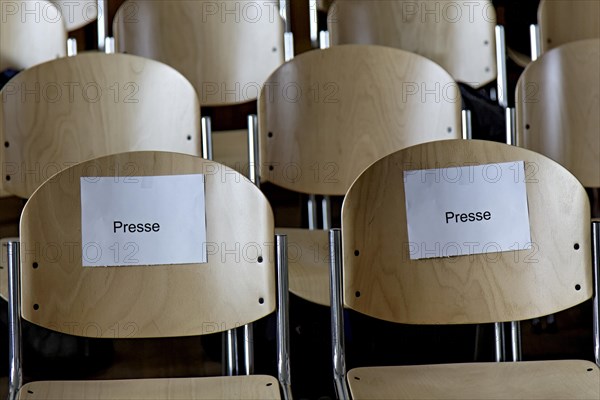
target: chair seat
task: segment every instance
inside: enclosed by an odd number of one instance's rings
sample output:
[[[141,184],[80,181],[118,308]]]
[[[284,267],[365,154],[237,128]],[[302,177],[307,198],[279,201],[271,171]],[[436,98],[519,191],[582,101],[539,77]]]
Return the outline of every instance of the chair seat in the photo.
[[[132,400],[163,399],[167,400],[190,399],[280,399],[280,393],[278,381],[273,377],[261,375],[253,375],[249,376],[192,378],[158,379],[117,380],[103,381],[46,381],[34,382],[24,385],[19,393],[18,399],[95,400]]]
[[[541,361],[494,363],[441,364],[435,365],[356,368],[348,372],[348,381],[353,399],[545,399],[600,399],[600,369],[593,363],[586,361],[562,360],[560,361]]]
[[[289,286],[290,292],[303,299],[325,306],[329,306],[330,302],[329,253],[328,245],[329,247],[328,231],[324,230],[313,230],[294,228],[276,228],[276,233],[286,234],[288,238]]]

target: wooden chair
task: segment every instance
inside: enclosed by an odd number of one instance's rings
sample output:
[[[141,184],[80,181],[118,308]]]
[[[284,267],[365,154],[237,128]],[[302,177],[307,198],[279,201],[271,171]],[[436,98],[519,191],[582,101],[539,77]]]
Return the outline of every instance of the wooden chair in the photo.
[[[250,2],[178,1],[147,1],[127,0],[121,6],[115,16],[113,27],[117,51],[146,57],[166,63],[181,72],[195,86],[202,107],[229,106],[255,101],[266,79],[286,59],[284,41],[284,20],[279,16],[278,1]],[[247,131],[243,129],[221,131],[212,137],[213,142],[205,157],[222,162],[241,171],[247,168]],[[210,138],[212,130],[210,118],[203,117],[203,134]]]
[[[461,137],[460,120],[461,97],[455,82],[440,66],[425,58],[402,50],[378,46],[356,45],[343,45],[304,53],[278,68],[267,80],[259,98],[259,155],[255,164],[260,167],[260,182],[267,182],[292,191],[314,195],[343,196],[357,176],[374,161],[392,152],[411,145],[429,141]],[[319,304],[328,304],[327,250],[326,231],[281,230],[289,235],[291,257],[296,261],[290,264],[290,290],[296,295]]]
[[[541,53],[570,42],[586,39],[596,38],[600,38],[600,2],[593,0],[580,0],[576,1],[554,0],[542,0],[539,5],[538,10],[538,22],[540,33],[540,49]]]
[[[144,1],[128,0],[122,4],[116,14],[113,26],[117,51],[152,58],[170,65],[182,73],[196,88],[202,106],[232,104],[237,104],[255,100],[263,83],[271,73],[284,62],[283,33],[283,22],[277,10],[277,2],[269,1],[263,3],[243,2],[230,5],[206,1]]]
[[[121,399],[125,398],[182,399],[267,399],[290,398],[285,308],[287,303],[285,284],[286,277],[285,238],[275,238],[272,212],[267,200],[253,184],[237,173],[220,164],[189,155],[163,152],[133,152],[102,157],[75,165],[59,173],[40,187],[28,201],[21,220],[20,243],[20,260],[18,243],[11,244],[11,315],[11,393],[20,399],[58,398],[65,399]],[[150,338],[200,335],[228,330],[264,317],[277,311],[279,361],[282,397],[278,380],[270,376],[256,375],[228,377],[66,382],[62,381],[32,382],[21,387],[18,337],[20,317],[50,330],[82,336],[108,338]],[[206,218],[206,242],[197,246],[215,244],[218,248],[208,252],[207,262],[202,264],[111,267],[83,267],[81,179],[87,177],[131,177],[204,174]],[[70,256],[46,257],[43,251],[35,254],[26,249],[53,246],[57,243],[70,243],[73,250]],[[240,247],[240,254],[232,255],[229,249]]]
[[[57,172],[73,164],[103,155],[134,150],[162,150],[200,155],[200,123],[198,99],[192,86],[181,74],[161,63],[132,55],[87,53],[73,57],[58,59],[29,69],[16,76],[2,90],[0,136],[2,140],[3,186],[6,191],[26,199],[47,179]]]
[[[457,398],[472,399],[554,399],[565,398],[598,399],[600,395],[600,346],[598,312],[598,277],[600,261],[600,220],[591,224],[589,204],[585,190],[573,175],[557,163],[537,153],[514,146],[482,141],[437,141],[414,146],[389,155],[372,164],[353,184],[346,196],[342,211],[342,231],[331,231],[332,317],[336,387],[340,398],[348,398],[347,384],[352,398],[437,399]],[[467,324],[526,320],[569,308],[594,297],[594,342],[596,363],[575,360],[451,364],[354,368],[346,374],[342,310],[347,308],[372,317],[397,323],[422,325]],[[526,187],[532,249],[437,258],[411,259],[405,202],[404,171],[524,161],[526,175],[519,178]],[[593,224],[594,235],[589,234]]]
[[[81,28],[97,20],[98,16],[98,2],[94,0],[85,0],[76,2],[71,2],[68,0],[50,0],[60,10],[66,28],[68,32],[71,32]]]
[[[516,92],[517,136],[517,145],[527,148],[545,155],[560,163],[578,178],[584,187],[600,189],[600,118],[598,112],[600,93],[600,39],[589,39],[562,45],[543,54],[540,58],[529,65],[519,79]]]
[[[0,71],[10,68],[20,70],[57,58],[66,56],[67,50],[67,32],[60,11],[48,0],[36,0],[21,2],[2,0],[0,4],[2,17],[0,23]]]
[[[0,139],[3,145],[0,149],[0,160],[2,164],[2,190],[22,198],[28,198],[46,179],[73,164],[100,156],[127,151],[142,150],[161,150],[200,155],[200,115],[197,96],[191,84],[180,74],[164,64],[132,55],[114,54],[87,53],[55,60],[25,70],[12,79],[0,92]],[[0,283],[0,296],[6,299],[7,294]],[[6,281],[6,273],[1,273],[0,280]]]
[[[346,44],[375,44],[398,48],[422,55],[434,61],[447,70],[456,81],[467,83],[476,89],[495,80],[497,76],[495,46],[495,37],[496,15],[491,1],[482,1],[467,3],[442,1],[433,3],[426,1],[381,0],[376,2],[365,0],[336,0],[331,7],[328,16],[328,27],[331,45]]]

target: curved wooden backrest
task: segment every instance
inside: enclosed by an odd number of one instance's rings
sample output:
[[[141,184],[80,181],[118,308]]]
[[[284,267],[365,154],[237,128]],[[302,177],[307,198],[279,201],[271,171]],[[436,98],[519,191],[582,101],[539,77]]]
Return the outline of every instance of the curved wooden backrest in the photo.
[[[587,187],[600,188],[600,86],[600,39],[589,39],[564,45],[545,53],[537,60],[529,65],[518,80],[516,92],[517,138],[518,145],[546,155],[566,167]]]
[[[477,88],[485,85],[496,78],[495,35],[496,15],[492,2],[487,0],[469,1],[426,1],[380,0],[376,1],[364,0],[336,0],[328,12],[328,26],[331,44],[375,44],[398,48],[422,55],[434,61],[446,69],[455,80],[466,83]]]
[[[51,1],[43,0],[13,1],[0,0],[0,71],[10,68],[20,70],[57,58],[66,56],[67,44],[67,33],[61,13]]]
[[[4,144],[1,149],[3,157],[3,188],[9,192],[26,199],[45,180],[60,170],[79,162],[105,155],[127,151],[144,150],[163,150],[200,155],[200,142],[199,103],[193,87],[181,74],[165,64],[131,55],[117,54],[85,53],[77,56],[51,61],[24,71],[11,80],[1,91],[2,101],[0,105],[0,136]]]
[[[97,0],[79,0],[75,1],[69,0],[50,0],[61,12],[67,31],[73,31],[81,28],[97,20],[98,16],[98,4]]]
[[[241,103],[256,99],[263,83],[272,71],[284,62],[283,32],[284,26],[277,7],[278,2],[273,0],[258,2],[219,2],[199,0],[190,1],[170,0],[142,1],[128,0],[119,8],[114,21],[114,31],[117,50],[158,60],[170,65],[181,72],[196,88],[202,105],[221,105]]]
[[[21,239],[22,315],[27,320],[51,329],[82,336],[115,337],[155,337],[197,335],[221,331],[246,324],[272,312],[276,305],[274,271],[274,224],[271,208],[260,190],[238,173],[220,164],[189,155],[160,152],[133,152],[103,157],[79,164],[61,172],[41,186],[29,200],[24,209],[20,229]],[[91,176],[147,176],[192,174],[205,173],[206,216],[208,264],[117,267],[82,267],[80,177]]]
[[[586,192],[576,178],[554,161],[526,149],[485,141],[460,141],[431,142],[404,149],[376,162],[360,176],[350,189],[343,204],[342,223],[344,274],[344,302],[347,307],[378,318],[407,324],[445,324],[478,323],[523,320],[554,313],[589,299],[593,293],[590,228],[590,210]],[[528,250],[415,260],[410,260],[403,178],[403,171],[488,164],[524,160],[532,249]]]
[[[538,22],[540,30],[541,46],[541,51],[544,52],[561,45],[567,43],[580,40],[594,38],[600,38],[600,3],[596,0],[542,0],[539,5],[538,10]]]
[[[267,80],[259,98],[259,115],[261,179],[298,192],[332,195],[344,195],[356,177],[372,162],[392,152],[411,145],[433,140],[461,138],[460,119],[461,96],[457,85],[443,69],[429,59],[401,50],[379,46],[345,45],[304,53],[278,68]]]

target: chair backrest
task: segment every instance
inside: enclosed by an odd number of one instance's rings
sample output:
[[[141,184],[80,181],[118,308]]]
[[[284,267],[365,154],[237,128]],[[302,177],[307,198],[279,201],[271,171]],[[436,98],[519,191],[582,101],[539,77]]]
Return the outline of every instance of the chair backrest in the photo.
[[[69,0],[49,0],[61,11],[66,29],[70,32],[81,28],[97,20],[98,16],[98,2],[95,0],[80,0],[76,2]]]
[[[143,56],[161,61],[180,71],[196,88],[202,106],[234,104],[256,100],[263,83],[272,71],[284,62],[284,24],[279,14],[277,1],[250,2],[178,1],[143,1],[129,0],[121,5],[115,17],[113,30],[118,51]]]
[[[298,192],[328,195],[344,195],[356,177],[371,163],[389,153],[414,144],[435,140],[461,138],[460,117],[461,97],[457,84],[441,67],[424,57],[397,49],[380,46],[356,45],[344,45],[304,53],[278,68],[267,80],[259,98],[259,122],[261,179]]]
[[[28,68],[37,64],[57,58],[66,56],[67,46],[67,33],[61,13],[54,4],[46,0],[16,1],[0,0],[0,71],[10,68],[19,70]]]
[[[135,150],[161,150],[200,155],[200,113],[198,100],[193,87],[181,74],[165,64],[136,56],[120,54],[83,53],[74,57],[63,58],[39,65],[22,72],[10,81],[1,91],[2,101],[0,105],[0,136],[2,140],[3,188],[14,195],[26,198],[45,180],[60,170],[76,163],[104,155]]]
[[[393,0],[336,0],[330,9],[328,16],[328,27],[331,45],[344,44],[375,44],[398,48],[422,55],[434,61],[447,70],[454,79],[477,88],[485,85],[496,78],[495,35],[496,15],[492,2],[487,0],[473,2],[439,1],[433,2],[425,0],[415,1]]]
[[[40,187],[28,201],[23,211],[20,228],[22,293],[22,315],[24,319],[53,330],[83,336],[125,338],[199,335],[227,330],[246,324],[271,313],[276,305],[274,258],[274,226],[272,212],[267,200],[257,187],[238,173],[220,164],[189,155],[161,152],[134,152],[108,156],[81,163],[59,173]],[[80,177],[124,177],[181,175],[204,174],[206,214],[206,243],[197,243],[207,248],[208,262],[204,264],[110,267],[82,267],[82,225]]]
[[[600,99],[600,39],[589,39],[563,45],[545,53],[525,69],[518,82],[516,91],[517,137],[517,144],[548,156],[567,168],[587,187],[596,188],[600,187]]]
[[[542,0],[539,5],[538,10],[538,22],[540,30],[541,48],[542,53],[558,46],[574,41],[593,38],[600,38],[600,2],[593,0]]]
[[[492,142],[455,140],[430,142],[405,149],[390,155],[371,165],[354,183],[346,196],[342,212],[343,275],[344,305],[359,312],[382,319],[406,324],[447,324],[480,323],[524,320],[557,312],[590,299],[593,293],[590,228],[590,208],[585,190],[573,175],[554,161],[529,150]],[[489,164],[514,161],[525,161],[525,175],[517,179],[525,182],[532,248],[525,250],[410,260],[403,171]],[[432,202],[436,199],[423,199]]]

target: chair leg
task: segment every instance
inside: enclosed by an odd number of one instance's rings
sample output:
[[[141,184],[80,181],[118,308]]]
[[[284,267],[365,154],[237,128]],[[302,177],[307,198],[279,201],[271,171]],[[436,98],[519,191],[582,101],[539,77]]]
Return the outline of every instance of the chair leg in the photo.
[[[594,283],[593,308],[593,320],[594,350],[595,362],[600,368],[600,220],[594,220],[592,223],[592,247]]]
[[[8,273],[8,303],[9,307],[8,314],[9,338],[9,390],[8,399],[11,400],[15,399],[22,385],[22,372],[21,359],[22,355],[21,334],[21,323],[20,312],[21,308],[20,285],[20,247],[19,242],[7,242],[7,249]]]
[[[341,241],[341,229],[331,229],[329,236],[330,253],[331,315],[332,349],[334,382],[337,395],[339,399],[346,400],[350,398],[346,379],[344,332],[342,289],[342,264]]]
[[[281,388],[283,392],[284,400],[292,400],[291,384],[290,363],[289,322],[289,289],[288,266],[287,241],[287,235],[276,234],[276,257],[278,298],[277,307],[277,340],[278,362],[278,376]]]

